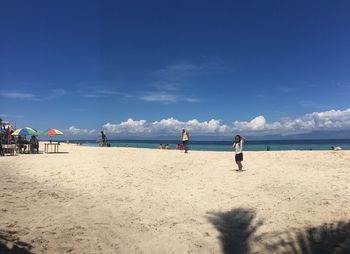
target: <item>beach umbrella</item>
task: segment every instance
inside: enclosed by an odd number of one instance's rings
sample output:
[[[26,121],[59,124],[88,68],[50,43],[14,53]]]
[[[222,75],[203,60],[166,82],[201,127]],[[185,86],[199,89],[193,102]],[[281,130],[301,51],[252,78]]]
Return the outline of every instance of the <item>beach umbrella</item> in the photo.
[[[34,129],[29,127],[25,127],[25,128],[18,129],[13,132],[12,134],[13,136],[24,135],[38,135],[38,132]]]
[[[45,130],[39,133],[42,135],[47,135],[51,136],[56,135],[63,135],[63,132],[57,129],[54,129],[53,128]]]

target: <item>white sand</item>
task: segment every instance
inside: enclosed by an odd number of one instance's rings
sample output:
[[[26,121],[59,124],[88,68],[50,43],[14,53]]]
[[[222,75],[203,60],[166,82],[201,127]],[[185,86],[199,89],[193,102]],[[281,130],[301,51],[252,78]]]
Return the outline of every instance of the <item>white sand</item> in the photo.
[[[10,156],[0,157],[0,244],[2,234],[9,234],[33,246],[32,253],[228,253],[233,247],[253,251],[267,252],[265,245],[276,241],[276,237],[303,230],[308,227],[350,219],[350,151],[323,151],[245,152],[244,165],[245,172],[237,173],[233,158],[234,154],[229,152],[191,152],[187,154],[177,151],[123,148],[96,148],[62,144],[60,150],[68,153]],[[248,229],[257,224],[257,230],[250,235]],[[236,246],[225,246],[229,237]],[[10,248],[11,242],[3,240]]]

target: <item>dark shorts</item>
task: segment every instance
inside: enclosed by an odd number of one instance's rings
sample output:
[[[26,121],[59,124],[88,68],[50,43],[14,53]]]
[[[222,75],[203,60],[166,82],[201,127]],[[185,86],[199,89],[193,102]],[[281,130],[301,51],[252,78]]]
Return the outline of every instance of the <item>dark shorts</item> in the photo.
[[[184,141],[182,141],[183,145],[188,145],[188,140]]]
[[[240,153],[235,155],[235,159],[236,163],[238,161],[243,161],[243,153]]]

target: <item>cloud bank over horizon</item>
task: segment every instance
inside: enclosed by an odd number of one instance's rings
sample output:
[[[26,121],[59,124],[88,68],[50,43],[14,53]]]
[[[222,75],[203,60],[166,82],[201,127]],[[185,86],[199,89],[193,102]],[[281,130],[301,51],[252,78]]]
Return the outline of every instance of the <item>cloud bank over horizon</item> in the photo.
[[[111,136],[146,136],[144,137],[178,135],[182,128],[188,129],[192,135],[199,136],[199,135],[208,136],[229,136],[235,133],[241,133],[245,135],[272,135],[276,134],[285,135],[298,134],[321,130],[341,130],[350,129],[350,108],[343,110],[332,110],[320,112],[315,112],[307,114],[294,118],[283,118],[278,121],[272,122],[268,122],[264,116],[260,115],[248,121],[235,121],[230,124],[225,124],[221,121],[217,119],[212,119],[208,121],[200,121],[196,119],[185,121],[181,121],[174,118],[163,119],[158,121],[149,122],[146,120],[135,120],[131,118],[119,123],[107,123],[103,125],[101,129]],[[96,135],[96,130],[81,129],[71,126],[67,131],[73,135]]]

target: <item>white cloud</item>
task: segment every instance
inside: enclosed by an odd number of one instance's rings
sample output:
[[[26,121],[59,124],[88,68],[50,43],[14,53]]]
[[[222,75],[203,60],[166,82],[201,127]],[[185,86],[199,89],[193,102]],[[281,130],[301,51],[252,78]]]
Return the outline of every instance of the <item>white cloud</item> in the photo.
[[[96,134],[96,130],[94,129],[90,130],[88,132],[90,135],[95,134]]]
[[[280,129],[282,127],[280,122],[267,123],[265,117],[261,115],[260,115],[248,122],[246,121],[235,121],[233,124],[233,130],[247,132],[255,132],[264,131],[268,130],[273,131]]]
[[[131,134],[154,135],[176,135],[184,128],[188,129],[192,134],[199,135],[231,135],[237,132],[253,135],[272,134],[281,134],[283,135],[308,132],[316,130],[326,130],[345,129],[350,128],[350,108],[346,110],[332,110],[321,112],[316,112],[308,114],[295,118],[286,118],[273,122],[268,122],[263,115],[258,116],[249,121],[234,121],[232,125],[223,124],[220,120],[214,119],[207,121],[200,121],[196,119],[185,121],[181,121],[174,118],[170,118],[152,122],[148,122],[145,120],[134,120],[130,118],[127,121],[116,124],[108,123],[103,125],[103,129],[112,134]]]
[[[89,132],[89,130],[87,129],[76,128],[75,126],[70,126],[68,130],[71,134],[76,135],[88,134]]]
[[[128,120],[119,124],[114,124],[108,123],[104,125],[103,124],[103,129],[110,133],[117,133],[115,134],[122,133],[147,133],[150,131],[147,126],[147,122],[146,120],[142,120],[134,121],[133,119],[129,118]]]
[[[332,110],[321,112],[316,112],[302,116],[302,117],[298,118],[293,121],[288,121],[291,122],[294,128],[307,129],[329,129],[346,128],[350,128],[350,108],[346,110]]]
[[[202,134],[223,134],[229,131],[230,131],[229,127],[225,125],[221,124],[220,120],[212,119],[209,121],[205,121],[201,122],[196,119],[195,119],[182,123],[184,124],[186,129],[190,130],[190,131]]]
[[[89,89],[85,91],[82,92],[82,96],[88,98],[103,98],[118,95],[119,93],[117,91],[105,89],[99,88],[101,89],[96,88],[94,89]]]
[[[343,129],[350,128],[350,108],[345,110],[332,110],[321,112],[315,112],[298,117],[293,119],[289,118],[282,119],[282,120],[270,123],[267,122],[264,116],[259,116],[255,118],[248,122],[244,121],[234,121],[234,130],[246,132],[262,132],[273,133],[286,134],[307,132],[317,130],[322,130]]]
[[[114,89],[108,88],[113,86],[114,88],[115,84],[113,84],[101,81],[91,81],[89,82],[82,82],[78,84],[79,88],[77,92],[83,97],[88,98],[101,98],[112,97],[118,95],[123,95],[123,94]]]
[[[194,133],[199,134],[223,134],[227,133],[231,130],[228,126],[224,125],[218,120],[213,119],[209,121],[205,121],[201,122],[196,119],[194,119],[187,121],[180,121],[176,119],[172,118],[164,119],[159,121],[149,122],[142,120],[136,121],[132,119],[128,119],[128,120],[119,124],[114,124],[108,123],[103,126],[103,129],[107,131],[105,132],[117,134],[123,133],[136,134],[178,134],[183,127]]]
[[[191,103],[195,103],[200,101],[198,98],[190,97],[183,96],[178,94],[166,92],[164,91],[157,91],[153,92],[149,92],[139,97],[140,99],[149,102],[159,102],[165,104],[170,104],[182,102]]]
[[[2,92],[0,95],[2,97],[8,98],[11,99],[21,99],[25,100],[36,101],[40,102],[41,101],[45,101],[49,100],[62,96],[66,94],[66,91],[63,89],[54,89],[47,91],[47,92],[45,96],[41,96],[37,94],[30,93],[19,91],[12,91]]]
[[[241,121],[235,121],[234,123],[234,127],[235,125],[236,129],[241,131],[244,130],[250,130],[252,131],[261,130],[265,128],[266,121],[264,116],[259,116],[253,119],[249,122],[244,121],[240,122]]]
[[[170,94],[166,92],[152,92],[150,93],[145,94],[147,95],[140,96],[140,99],[145,101],[152,102],[173,103],[177,102],[179,98],[178,97],[177,95]]]
[[[24,116],[22,115],[14,115],[4,114],[0,114],[0,117],[7,118],[24,118]]]
[[[183,127],[190,131],[192,135],[217,135],[230,136],[239,133],[247,135],[255,135],[278,134],[284,135],[300,133],[305,133],[317,130],[331,130],[350,129],[350,108],[345,110],[332,110],[320,112],[314,112],[295,118],[283,118],[278,121],[268,122],[263,115],[258,116],[248,121],[235,121],[228,126],[217,119],[212,119],[208,121],[202,121],[195,119],[183,121],[173,118],[162,119],[158,121],[149,122],[146,120],[134,120],[130,118],[119,123],[106,123],[101,127],[108,134],[134,135],[147,136],[178,135]],[[74,126],[70,126],[67,132],[73,135],[97,135],[98,133],[95,129],[79,128]]]
[[[167,80],[180,80],[184,78],[187,78],[197,76],[205,72],[216,70],[222,68],[217,60],[216,61],[196,63],[184,61],[165,66],[164,68],[159,69],[154,72],[154,75],[159,78]]]
[[[188,98],[184,98],[184,101],[191,103],[196,103],[200,102],[200,99],[192,97],[186,97]]]
[[[35,97],[35,95],[34,94],[22,92],[11,91],[9,92],[5,92],[1,93],[1,96],[6,98],[17,99],[34,99]]]
[[[103,96],[96,94],[84,94],[83,97],[88,98],[99,98],[103,97]]]

